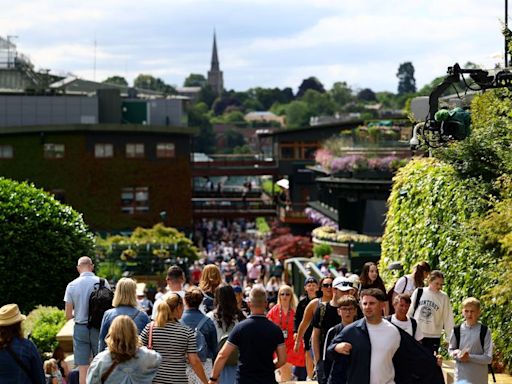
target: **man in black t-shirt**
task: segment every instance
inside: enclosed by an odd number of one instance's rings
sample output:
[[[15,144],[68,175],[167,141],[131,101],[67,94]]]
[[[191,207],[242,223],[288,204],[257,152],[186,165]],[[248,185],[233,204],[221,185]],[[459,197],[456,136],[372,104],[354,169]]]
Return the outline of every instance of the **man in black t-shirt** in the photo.
[[[257,287],[252,289],[249,298],[249,306],[251,310],[251,317],[237,324],[230,334],[228,340],[218,354],[214,364],[212,375],[209,380],[209,384],[216,384],[223,368],[231,352],[238,348],[239,352],[239,364],[237,370],[237,384],[276,384],[275,371],[286,363],[286,350],[282,329],[265,317],[266,293],[262,288]],[[277,363],[273,362],[273,353],[277,353]]]
[[[353,283],[346,278],[340,276],[335,278],[333,282],[334,294],[332,299],[326,304],[320,305],[315,312],[313,318],[313,325],[312,344],[316,365],[317,379],[319,384],[325,384],[327,379],[324,374],[322,350],[324,349],[324,344],[327,333],[331,328],[340,323],[340,317],[337,311],[338,303],[339,299],[343,296],[348,295],[353,291]]]

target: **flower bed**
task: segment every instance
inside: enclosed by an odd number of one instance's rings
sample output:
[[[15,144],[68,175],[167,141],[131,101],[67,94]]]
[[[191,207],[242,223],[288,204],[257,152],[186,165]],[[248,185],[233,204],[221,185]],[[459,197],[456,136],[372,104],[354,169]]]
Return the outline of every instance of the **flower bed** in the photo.
[[[312,235],[315,239],[337,243],[344,243],[353,242],[364,243],[381,242],[381,238],[377,237],[360,234],[344,231],[343,230],[339,231],[332,227],[328,226],[324,226],[316,228],[312,231]]]

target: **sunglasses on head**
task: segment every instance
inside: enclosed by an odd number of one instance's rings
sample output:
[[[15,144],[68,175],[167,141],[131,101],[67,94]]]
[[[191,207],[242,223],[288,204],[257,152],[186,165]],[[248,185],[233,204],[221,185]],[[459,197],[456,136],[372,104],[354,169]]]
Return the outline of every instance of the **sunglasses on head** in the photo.
[[[280,296],[291,296],[291,293],[287,292],[282,292],[281,291]]]
[[[322,283],[322,287],[327,288],[332,287],[332,283]]]

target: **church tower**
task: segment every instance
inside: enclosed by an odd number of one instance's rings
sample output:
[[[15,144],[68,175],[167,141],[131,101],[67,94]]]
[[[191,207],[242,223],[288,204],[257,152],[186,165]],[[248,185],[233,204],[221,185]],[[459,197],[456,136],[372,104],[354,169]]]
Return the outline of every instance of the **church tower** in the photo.
[[[223,90],[223,73],[220,69],[217,51],[216,38],[216,34],[214,31],[213,47],[211,63],[211,67],[209,71],[208,70],[207,81],[208,85],[210,85],[213,91],[216,95],[220,95]]]

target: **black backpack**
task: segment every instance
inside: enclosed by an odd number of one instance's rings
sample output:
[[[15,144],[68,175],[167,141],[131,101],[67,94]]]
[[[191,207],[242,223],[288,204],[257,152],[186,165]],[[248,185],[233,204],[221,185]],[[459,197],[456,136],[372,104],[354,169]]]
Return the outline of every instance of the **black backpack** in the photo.
[[[482,350],[484,349],[485,339],[488,329],[487,325],[481,324],[480,333],[479,337],[482,348]],[[460,348],[461,329],[461,325],[456,325],[453,330],[456,341],[456,349]],[[491,364],[488,364],[488,370],[492,375],[494,384],[495,383],[496,383],[495,373]]]
[[[112,308],[112,302],[114,294],[110,289],[105,286],[105,279],[100,278],[98,283],[94,284],[94,289],[89,298],[89,303],[88,328],[93,328],[100,329],[104,313],[108,310]]]

